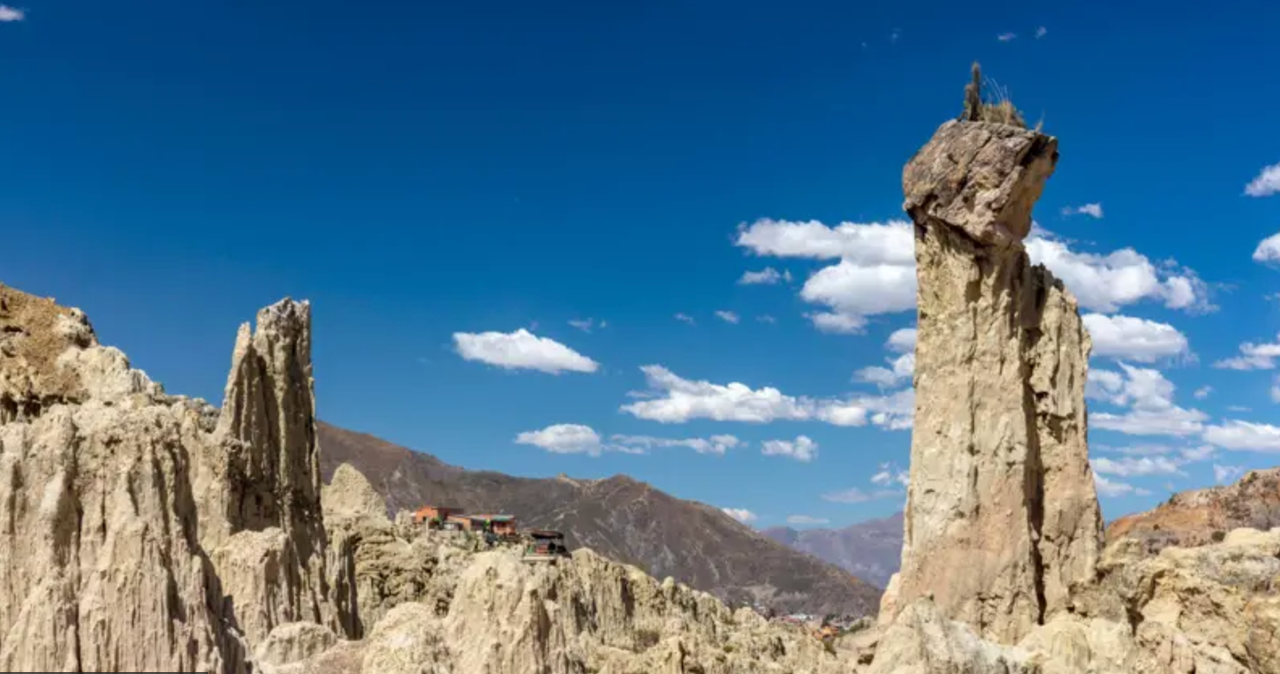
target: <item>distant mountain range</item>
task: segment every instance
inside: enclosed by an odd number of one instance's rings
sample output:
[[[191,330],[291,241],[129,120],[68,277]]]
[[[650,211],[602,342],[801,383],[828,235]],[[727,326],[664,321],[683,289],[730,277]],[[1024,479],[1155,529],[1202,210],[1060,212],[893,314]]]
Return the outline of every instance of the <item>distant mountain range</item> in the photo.
[[[522,478],[489,471],[470,471],[377,438],[321,423],[317,424],[324,480],[328,481],[341,463],[353,464],[386,497],[391,513],[428,504],[461,507],[473,512],[504,512],[517,515],[522,525],[562,530],[571,546],[586,546],[608,557],[640,567],[656,578],[670,577],[734,603],[758,603],[780,612],[875,614],[882,591],[837,566],[798,551],[732,519],[716,507],[677,498],[622,474],[602,480],[578,480],[563,476],[556,478]]]
[[[858,577],[880,587],[887,585],[890,577],[899,569],[903,535],[903,514],[899,512],[887,518],[870,520],[839,529],[816,529],[798,530],[788,527],[776,527],[764,530],[765,535],[781,543],[843,568]]]

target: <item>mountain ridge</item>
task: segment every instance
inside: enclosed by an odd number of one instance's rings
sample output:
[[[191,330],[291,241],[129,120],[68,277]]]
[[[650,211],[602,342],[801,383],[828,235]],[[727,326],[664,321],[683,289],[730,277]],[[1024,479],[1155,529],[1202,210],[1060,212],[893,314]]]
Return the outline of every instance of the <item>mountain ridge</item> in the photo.
[[[779,543],[708,504],[681,499],[624,474],[598,479],[580,479],[562,475],[550,478],[526,478],[485,470],[468,470],[373,436],[317,422],[323,480],[329,481],[340,464],[348,463],[362,472],[386,499],[391,513],[428,504],[455,506],[473,511],[504,511],[516,515],[524,526],[562,529],[572,547],[588,547],[603,555],[641,568],[656,578],[669,576],[737,604],[757,603],[780,612],[873,614],[881,597],[879,589],[836,566]]]

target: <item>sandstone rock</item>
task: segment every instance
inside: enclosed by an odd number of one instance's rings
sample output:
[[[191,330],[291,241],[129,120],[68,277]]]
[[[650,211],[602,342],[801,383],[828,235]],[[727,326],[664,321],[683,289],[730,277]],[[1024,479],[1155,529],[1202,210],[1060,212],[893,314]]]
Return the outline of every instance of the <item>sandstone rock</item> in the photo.
[[[919,309],[915,383],[916,403],[902,568],[895,597],[882,621],[892,623],[894,612],[931,592],[943,616],[970,623],[979,634],[1012,644],[1069,605],[1069,588],[1093,580],[1101,544],[1101,521],[1087,452],[1084,388],[1090,343],[1071,294],[1044,268],[1031,266],[1021,242],[1031,229],[1031,210],[1057,160],[1057,139],[1016,127],[980,122],[947,122],[904,169],[905,208],[916,223]]]
[[[224,579],[227,594],[240,613],[252,612],[240,624],[251,642],[260,642],[276,625],[300,621],[321,622],[346,633],[354,622],[342,597],[329,586],[345,584],[329,574],[328,537],[324,527],[310,357],[310,304],[287,299],[258,311],[256,332],[244,323],[238,332],[223,406],[200,479],[201,540]],[[265,576],[252,570],[258,561]]]
[[[867,674],[1031,674],[1040,672],[1038,667],[1028,662],[1030,656],[1018,648],[1004,647],[982,639],[964,624],[946,619],[934,603],[926,599],[920,599],[903,608],[896,621],[882,636]]]
[[[204,452],[199,414],[169,398],[140,371],[132,370],[121,352],[100,346],[84,314],[0,285],[0,522],[0,669],[11,671],[243,671],[244,646],[234,634],[234,617],[223,612],[218,579],[197,538],[198,522],[188,470]]]
[[[343,607],[332,605],[326,585],[326,535],[321,517],[310,374],[310,327],[307,306],[286,301],[260,312],[258,333],[240,332],[223,415],[204,402],[168,395],[115,349],[101,346],[83,313],[0,285],[0,513],[5,523],[0,529],[0,668],[15,671],[246,671],[251,643],[261,643],[278,624],[306,620],[343,624]]]
[[[322,487],[322,506],[326,523],[335,521],[368,518],[372,523],[390,525],[385,499],[376,491],[364,475],[349,464],[343,464],[335,470],[329,484]]]
[[[261,665],[274,666],[287,665],[315,657],[337,644],[338,639],[329,629],[319,624],[307,622],[281,624],[273,629],[265,640],[256,647],[255,654],[257,663]]]

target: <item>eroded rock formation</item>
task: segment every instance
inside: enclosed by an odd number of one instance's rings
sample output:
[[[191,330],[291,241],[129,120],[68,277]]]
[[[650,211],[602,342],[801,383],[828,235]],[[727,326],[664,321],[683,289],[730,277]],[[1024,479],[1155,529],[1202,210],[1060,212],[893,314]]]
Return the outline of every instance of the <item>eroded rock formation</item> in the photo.
[[[320,510],[310,402],[309,335],[306,306],[286,301],[265,310],[258,328],[266,356],[251,373],[238,369],[228,390],[254,390],[229,406],[230,420],[203,402],[167,395],[117,349],[101,346],[86,317],[78,311],[0,285],[0,607],[0,668],[10,671],[245,671],[251,657],[247,642],[264,636],[277,624],[298,619],[340,621],[340,609],[328,603],[323,559],[325,537]],[[266,415],[243,412],[256,406],[271,411]]]
[[[918,287],[918,334],[915,381],[916,403],[902,568],[881,614],[886,622],[919,597],[931,596],[945,617],[969,623],[979,633],[1011,644],[1066,607],[1071,585],[1093,581],[1101,542],[1101,521],[1087,452],[1084,389],[1090,344],[1071,293],[1043,267],[1031,265],[1022,242],[1032,229],[1031,210],[1057,160],[1057,139],[1010,125],[955,121],[944,124],[904,169],[905,208],[915,222]]]

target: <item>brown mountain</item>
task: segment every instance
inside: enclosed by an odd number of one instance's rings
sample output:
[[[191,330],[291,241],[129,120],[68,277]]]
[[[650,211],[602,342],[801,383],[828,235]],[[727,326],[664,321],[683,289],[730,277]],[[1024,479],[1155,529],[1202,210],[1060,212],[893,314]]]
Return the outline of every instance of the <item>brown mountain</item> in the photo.
[[[489,471],[469,471],[371,436],[318,423],[322,468],[326,482],[341,463],[353,464],[386,498],[391,512],[432,504],[461,507],[474,512],[497,511],[515,514],[523,526],[563,530],[571,546],[586,546],[608,557],[640,567],[658,579],[668,576],[736,603],[757,602],[781,612],[874,614],[881,591],[839,568],[775,542],[708,505],[676,498],[646,484],[621,475],[601,480],[577,480],[566,477],[541,479],[516,477]]]
[[[1149,511],[1119,518],[1108,526],[1106,533],[1108,544],[1124,536],[1145,541],[1149,551],[1154,552],[1171,545],[1186,547],[1203,545],[1219,539],[1232,529],[1244,527],[1266,530],[1280,525],[1280,468],[1251,471],[1234,484],[1175,494],[1165,503]]]
[[[903,514],[899,512],[887,518],[870,520],[839,529],[820,529],[798,530],[788,527],[776,527],[765,530],[763,534],[776,541],[838,566],[879,587],[887,586],[890,576],[899,569],[903,539]]]

